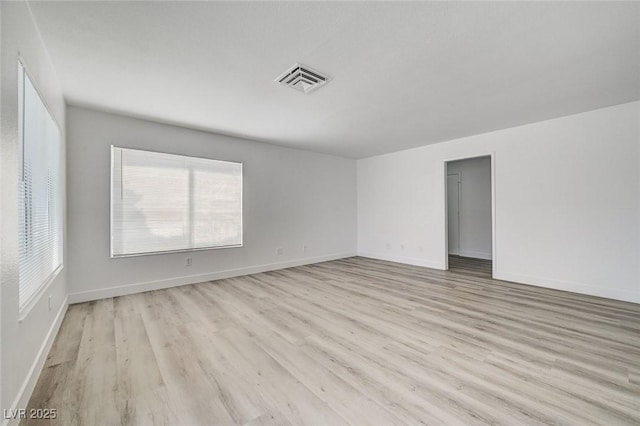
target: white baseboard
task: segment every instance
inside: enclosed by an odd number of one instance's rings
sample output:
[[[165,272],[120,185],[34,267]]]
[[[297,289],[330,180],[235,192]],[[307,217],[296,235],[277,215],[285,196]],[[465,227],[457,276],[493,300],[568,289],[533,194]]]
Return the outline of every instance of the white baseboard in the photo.
[[[264,272],[304,265],[339,259],[356,256],[356,252],[346,252],[316,257],[297,259],[288,261],[226,270],[203,274],[199,274],[131,284],[95,290],[73,293],[69,294],[69,303],[72,304],[138,293],[147,291],[163,289],[172,287],[216,280]]]
[[[548,278],[531,276],[506,272],[494,271],[494,279],[496,279],[535,286],[594,296],[611,299],[635,303],[640,303],[640,291],[636,292],[612,288],[595,286],[579,283]]]
[[[506,272],[494,271],[493,278],[500,280],[546,288],[559,290],[588,295],[622,301],[636,303],[640,303],[640,291],[635,292],[621,289],[600,287],[579,283],[554,279],[516,274]],[[425,267],[444,270],[444,266],[437,262],[416,258],[404,257],[392,255],[368,252],[358,252],[358,256]]]
[[[400,256],[383,253],[378,253],[358,251],[358,256],[370,258],[380,260],[382,260],[424,267],[442,270],[446,270],[446,266],[441,262],[433,261],[425,259],[419,258]]]
[[[478,259],[491,260],[492,258],[492,254],[483,252],[468,250],[460,250],[459,255],[459,256],[464,257],[466,257]]]
[[[10,409],[15,410],[19,408],[26,408],[42,370],[66,312],[69,304],[67,296],[63,302],[59,310],[39,351],[24,381],[12,406]],[[17,425],[21,419],[4,419],[2,426]]]

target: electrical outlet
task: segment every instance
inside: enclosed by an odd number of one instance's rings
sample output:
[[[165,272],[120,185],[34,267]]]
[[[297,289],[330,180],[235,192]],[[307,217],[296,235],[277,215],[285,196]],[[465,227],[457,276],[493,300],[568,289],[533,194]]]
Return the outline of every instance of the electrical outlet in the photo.
[[[284,251],[284,249],[282,248],[277,248],[276,250],[276,254],[279,255],[283,255]]]
[[[191,257],[187,257],[185,260],[185,265],[188,267],[192,266],[192,259]]]

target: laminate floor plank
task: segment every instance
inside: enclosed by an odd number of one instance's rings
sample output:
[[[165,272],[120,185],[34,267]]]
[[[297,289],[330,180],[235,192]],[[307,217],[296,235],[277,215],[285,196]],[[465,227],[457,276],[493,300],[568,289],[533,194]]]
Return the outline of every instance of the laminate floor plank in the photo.
[[[73,375],[70,394],[61,409],[68,410],[73,414],[72,418],[74,423],[81,425],[103,423],[120,424],[122,416],[127,415],[119,410],[119,398],[117,392],[117,365],[114,320],[114,299],[105,299],[90,303],[92,308],[85,320],[75,368],[71,371]]]
[[[199,359],[209,355],[199,351],[197,346],[188,337],[188,329],[200,326],[192,317],[181,310],[167,289],[143,294],[145,308],[142,313],[145,325],[163,382],[165,386],[171,411],[179,414],[185,424],[234,424],[232,418],[221,400],[219,390],[211,384],[199,363]]]
[[[449,272],[358,257],[84,303],[70,307],[52,347],[28,407],[58,409],[57,420],[26,420],[21,424],[78,425],[398,425],[403,424],[458,425],[502,424],[507,425],[640,425],[640,305],[491,279],[491,261],[451,256]]]
[[[89,310],[90,304],[71,305],[66,312],[66,319],[61,326],[45,364],[45,368],[64,362],[75,361],[77,360],[80,343],[84,327],[84,322]]]

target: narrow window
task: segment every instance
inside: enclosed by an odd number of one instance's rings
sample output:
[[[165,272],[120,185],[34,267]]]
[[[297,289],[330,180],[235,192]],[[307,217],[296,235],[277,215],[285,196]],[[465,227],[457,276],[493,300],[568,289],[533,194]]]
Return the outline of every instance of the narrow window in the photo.
[[[21,162],[19,181],[19,304],[21,312],[56,275],[61,270],[63,253],[62,228],[61,146],[59,129],[22,65],[19,63],[19,134]]]

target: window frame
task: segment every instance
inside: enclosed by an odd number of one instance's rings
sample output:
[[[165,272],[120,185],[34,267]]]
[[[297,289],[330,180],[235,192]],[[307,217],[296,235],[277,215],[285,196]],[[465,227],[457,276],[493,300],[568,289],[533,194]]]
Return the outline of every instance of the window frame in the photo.
[[[109,236],[110,258],[115,259],[146,256],[195,252],[200,251],[239,248],[244,247],[244,162],[238,161],[222,160],[183,154],[177,154],[173,152],[159,151],[112,145],[110,147],[110,163],[109,184],[110,188],[109,203],[110,212],[109,227]],[[236,164],[240,166],[240,176],[241,180],[240,191],[240,244],[190,248],[165,250],[147,252],[132,253],[122,254],[114,254],[113,240],[114,214],[114,207],[113,203],[114,195],[114,175],[115,149],[119,149],[132,150],[154,154],[162,154],[196,159],[197,160],[208,160],[212,161]]]
[[[24,139],[25,113],[25,107],[26,79],[28,79],[48,115],[56,128],[58,136],[57,140],[59,153],[58,160],[58,175],[60,214],[59,222],[60,240],[60,263],[40,284],[36,286],[32,293],[28,295],[24,301],[20,301],[20,291],[22,280],[18,271],[18,322],[20,323],[24,320],[65,267],[65,219],[66,203],[64,179],[65,174],[64,165],[64,134],[56,117],[53,113],[37,82],[34,78],[22,56],[18,54],[18,115],[17,119],[18,137],[18,197],[20,197],[21,184],[24,180],[25,143]],[[20,198],[17,205],[18,211],[18,234],[20,226],[25,224],[20,220]],[[20,269],[20,257],[18,253],[18,269]],[[17,248],[20,250],[20,241]]]

